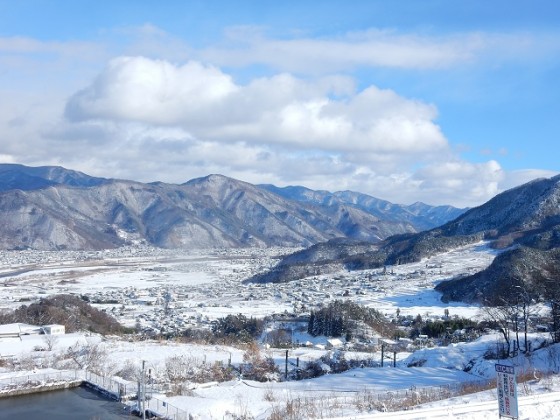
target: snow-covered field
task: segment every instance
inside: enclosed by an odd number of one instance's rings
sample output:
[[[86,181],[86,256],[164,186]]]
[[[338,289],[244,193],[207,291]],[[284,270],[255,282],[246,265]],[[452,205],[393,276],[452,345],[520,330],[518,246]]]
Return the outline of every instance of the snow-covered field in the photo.
[[[398,310],[401,315],[443,316],[446,309],[453,315],[474,318],[481,316],[479,308],[457,303],[443,304],[432,287],[438,282],[459,275],[478,271],[489,265],[496,254],[482,242],[443,254],[418,263],[357,272],[342,272],[327,276],[318,276],[284,284],[256,285],[242,283],[250,276],[274,265],[278,256],[289,251],[284,249],[210,251],[192,253],[134,248],[92,253],[4,252],[0,254],[0,308],[12,309],[43,296],[62,293],[75,293],[88,296],[100,308],[105,309],[126,325],[159,328],[182,328],[207,325],[216,318],[238,313],[259,317],[287,312],[304,313],[331,300],[344,298],[378,309],[391,318]],[[360,368],[307,380],[260,383],[239,379],[195,388],[188,396],[158,397],[202,419],[245,418],[265,419],[290,407],[300,415],[317,418],[390,418],[394,414],[384,413],[379,417],[380,401],[390,407],[393,397],[405,395],[415,398],[426,388],[440,393],[464,383],[478,382],[495,378],[494,361],[482,358],[488,349],[494,348],[500,336],[486,335],[471,343],[460,343],[441,348],[427,348],[411,353],[399,353],[396,367]],[[154,377],[164,375],[166,360],[174,356],[188,357],[200,363],[242,364],[244,351],[235,347],[187,344],[170,341],[151,341],[129,342],[115,338],[67,334],[58,338],[52,350],[39,352],[32,350],[45,345],[39,335],[0,339],[0,356],[52,358],[77,342],[98,343],[107,351],[106,373],[110,376],[127,364],[139,369],[144,360]],[[398,418],[497,418],[496,390],[490,390],[425,404],[418,409],[399,413]],[[519,387],[521,418],[554,418],[560,401],[560,381],[554,376],[543,377],[537,372],[534,379]],[[560,364],[560,348],[550,346],[533,352],[530,358],[520,357],[510,361],[522,372],[558,371]],[[327,350],[301,347],[288,350],[290,371],[298,358],[302,361],[318,360]],[[266,350],[283,372],[286,349]],[[347,358],[380,360],[380,353],[362,354],[347,352]],[[534,334],[530,338],[536,348],[547,336]],[[298,341],[304,342],[312,338],[296,331]],[[4,369],[0,378],[15,374]],[[422,367],[409,368],[410,362]]]

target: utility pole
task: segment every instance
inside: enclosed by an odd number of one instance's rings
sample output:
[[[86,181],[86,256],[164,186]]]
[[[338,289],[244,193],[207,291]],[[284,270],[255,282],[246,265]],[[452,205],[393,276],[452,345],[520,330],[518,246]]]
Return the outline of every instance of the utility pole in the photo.
[[[381,367],[385,366],[384,365],[384,351],[385,345],[383,342],[381,349]]]
[[[286,350],[285,363],[285,378],[287,381],[288,377],[288,350]]]
[[[145,400],[145,360],[143,360],[142,363],[142,384],[141,389],[142,397],[141,402],[142,400],[142,419],[144,420],[146,419]]]

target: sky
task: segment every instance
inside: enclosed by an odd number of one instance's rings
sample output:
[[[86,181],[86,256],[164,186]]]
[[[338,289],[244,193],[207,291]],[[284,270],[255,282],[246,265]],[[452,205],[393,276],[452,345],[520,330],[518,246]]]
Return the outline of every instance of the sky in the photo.
[[[433,205],[449,204],[459,207],[479,206],[501,191],[540,177],[559,174],[557,137],[560,127],[560,3],[554,0],[463,1],[457,0],[252,1],[122,0],[113,2],[58,0],[0,0],[0,162],[34,166],[57,165],[102,177],[178,183],[215,173],[256,184],[297,185],[329,191],[354,190],[396,203],[409,204],[420,201]]]

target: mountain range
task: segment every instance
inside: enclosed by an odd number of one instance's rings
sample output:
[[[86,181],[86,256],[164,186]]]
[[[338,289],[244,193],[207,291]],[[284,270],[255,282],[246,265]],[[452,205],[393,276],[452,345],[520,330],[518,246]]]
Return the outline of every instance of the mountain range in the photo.
[[[485,240],[493,247],[502,251],[488,268],[473,275],[442,282],[436,286],[445,301],[457,300],[495,304],[511,299],[512,290],[532,299],[538,299],[556,289],[560,300],[560,177],[539,179],[501,193],[484,204],[473,209],[459,209],[449,206],[430,206],[419,202],[406,207],[352,191],[316,191],[300,186],[278,187],[271,185],[254,185],[220,175],[210,175],[180,184],[147,183],[90,176],[80,172],[54,166],[32,167],[14,164],[0,164],[0,249],[87,250],[110,248],[136,243],[171,248],[255,247],[280,246],[307,248],[284,257],[273,269],[247,280],[253,282],[284,282],[343,269],[365,269],[412,262],[465,245]]]
[[[133,243],[143,243],[166,248],[261,247],[272,246],[305,247],[337,238],[350,239],[376,243],[396,234],[413,233],[437,226],[462,214],[465,210],[447,206],[434,207],[419,202],[410,206],[393,204],[367,195],[349,191],[339,192],[315,191],[302,187],[279,188],[271,185],[254,185],[220,175],[212,175],[191,180],[183,184],[149,183],[94,177],[76,171],[54,166],[32,167],[14,164],[0,164],[0,249],[83,250],[111,248]]]

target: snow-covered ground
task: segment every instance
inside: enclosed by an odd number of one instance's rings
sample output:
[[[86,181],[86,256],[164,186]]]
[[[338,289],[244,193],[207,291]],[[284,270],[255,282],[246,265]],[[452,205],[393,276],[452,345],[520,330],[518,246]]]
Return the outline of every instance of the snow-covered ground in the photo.
[[[221,419],[244,415],[248,418],[265,419],[289,405],[301,415],[314,412],[321,418],[361,419],[374,418],[407,418],[411,419],[447,417],[469,419],[496,418],[498,408],[495,389],[450,398],[424,404],[398,414],[378,411],[384,407],[395,409],[399,397],[421,395],[426,389],[437,395],[446,396],[447,390],[454,390],[463,383],[479,383],[494,377],[494,360],[485,360],[480,354],[494,346],[498,336],[488,335],[472,343],[458,343],[445,348],[423,349],[399,361],[397,367],[371,368],[356,368],[340,374],[329,374],[310,380],[262,383],[238,379],[222,383],[212,383],[194,388],[188,396],[169,397],[156,393],[156,397],[201,419]],[[36,357],[51,357],[71,346],[77,341],[84,343],[101,343],[108,352],[107,368],[117,369],[132,363],[139,371],[143,359],[152,376],[164,375],[166,360],[173,356],[181,356],[207,363],[216,362],[239,364],[243,359],[243,350],[226,346],[205,346],[172,342],[130,342],[80,334],[69,334],[59,337],[52,351],[33,352],[33,348],[44,344],[41,336],[0,339],[0,345],[4,353],[21,357],[32,354]],[[530,381],[517,385],[520,401],[520,418],[535,419],[560,418],[557,409],[560,403],[560,378],[556,375],[547,376],[541,372],[560,367],[560,346],[556,345],[537,350],[528,358],[522,356],[509,360]],[[407,364],[420,359],[425,360],[424,367],[407,368]],[[534,334],[529,337],[537,345],[544,337]],[[13,372],[3,371],[0,375],[0,380],[13,376]],[[470,361],[473,365],[469,372],[462,371]],[[281,351],[276,351],[277,361],[282,364]],[[317,351],[316,357],[320,357],[321,351],[307,349],[307,353]],[[290,350],[290,358],[302,353]],[[19,375],[27,375],[30,371],[20,371]],[[32,372],[50,371],[46,369]]]
[[[288,250],[238,250],[195,252],[191,253],[134,248],[92,253],[62,252],[58,253],[8,252],[0,253],[0,308],[14,308],[50,294],[73,293],[84,295],[127,325],[139,324],[156,328],[172,323],[179,328],[206,325],[212,320],[230,314],[242,314],[259,317],[286,312],[302,313],[335,299],[345,298],[379,310],[391,318],[398,310],[401,316],[443,316],[447,308],[450,315],[474,318],[482,316],[478,307],[462,304],[443,304],[432,287],[438,282],[459,275],[473,273],[488,266],[497,254],[482,243],[448,252],[417,263],[357,272],[342,272],[327,276],[318,276],[283,284],[255,285],[242,283],[250,276],[274,265],[277,257]],[[240,417],[264,419],[290,408],[302,418],[434,418],[445,416],[455,418],[497,418],[496,390],[491,390],[424,404],[419,408],[395,414],[378,412],[384,407],[393,409],[392,403],[405,395],[415,399],[425,390],[444,396],[446,390],[458,388],[461,383],[477,383],[494,378],[494,360],[487,360],[482,356],[501,339],[496,334],[483,336],[473,343],[458,343],[442,348],[428,348],[398,355],[397,367],[360,368],[307,380],[259,383],[242,379],[200,386],[192,390],[189,396],[157,397],[202,419],[218,419]],[[216,363],[240,365],[245,351],[234,347],[187,344],[170,341],[150,341],[130,342],[115,338],[67,334],[58,337],[51,351],[45,351],[44,339],[39,336],[0,339],[0,356],[24,359],[32,357],[46,359],[45,365],[76,343],[100,344],[107,352],[105,371],[110,376],[127,364],[139,370],[144,360],[154,378],[165,375],[166,361],[175,356],[187,357],[199,364]],[[510,360],[522,373],[535,375],[531,381],[519,386],[521,418],[554,418],[560,399],[560,380],[555,376],[543,376],[540,372],[558,371],[560,367],[560,347],[550,346],[533,352],[530,358],[520,357]],[[328,350],[302,347],[288,350],[290,371],[298,358],[302,362],[317,360]],[[283,373],[286,349],[262,350],[271,356]],[[345,352],[346,359],[380,359],[380,352],[364,354]],[[535,350],[546,340],[546,335],[531,334],[530,339]],[[313,338],[296,331],[297,341],[304,342]],[[0,379],[15,374],[4,367],[0,372]],[[315,338],[314,344],[320,343],[325,338]]]
[[[445,308],[452,315],[471,317],[477,316],[478,308],[458,303],[443,304],[432,287],[439,281],[481,270],[490,264],[496,253],[482,242],[442,254],[418,263],[389,267],[386,272],[380,269],[318,276],[283,284],[243,284],[243,280],[274,265],[277,256],[291,251],[284,249],[249,249],[190,253],[153,249],[144,250],[128,249],[88,253],[66,252],[26,252],[22,255],[15,252],[0,252],[0,283],[4,292],[0,295],[0,308],[14,308],[37,298],[53,294],[68,293],[86,295],[96,302],[110,302],[97,305],[107,310],[125,325],[134,326],[138,321],[146,326],[156,327],[164,321],[161,311],[165,293],[169,295],[171,311],[166,311],[170,317],[194,324],[201,320],[212,320],[230,314],[242,313],[248,316],[261,317],[275,313],[290,312],[304,312],[343,296],[358,303],[376,308],[389,315],[399,310],[401,315],[443,315]]]

